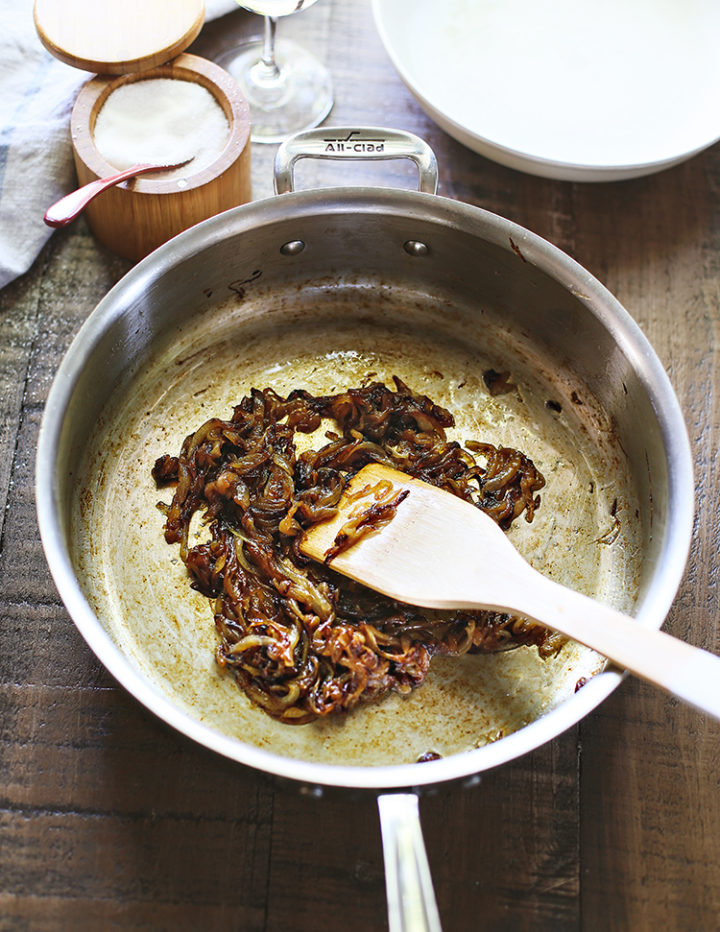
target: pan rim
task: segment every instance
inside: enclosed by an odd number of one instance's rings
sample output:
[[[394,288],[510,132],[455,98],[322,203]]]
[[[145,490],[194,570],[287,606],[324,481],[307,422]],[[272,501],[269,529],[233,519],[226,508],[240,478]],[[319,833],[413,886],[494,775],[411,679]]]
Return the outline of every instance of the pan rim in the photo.
[[[694,481],[690,444],[680,405],[664,367],[639,326],[611,293],[580,264],[546,240],[515,223],[483,209],[434,195],[392,189],[355,187],[303,191],[259,200],[224,212],[178,235],[132,268],[96,306],[78,332],[62,360],[48,394],[38,440],[35,477],[37,514],[42,544],[54,582],[70,616],[91,650],[118,682],[150,711],[188,738],[244,765],[300,783],[375,790],[419,786],[469,777],[520,757],[566,731],[599,705],[619,685],[625,674],[608,670],[598,675],[572,696],[520,730],[491,744],[435,761],[380,766],[327,764],[282,756],[224,735],[185,712],[146,679],[110,638],[84,596],[77,581],[63,535],[56,458],[74,383],[106,330],[125,303],[151,283],[159,269],[164,276],[187,259],[226,238],[266,225],[317,214],[351,210],[404,216],[478,231],[488,240],[521,255],[575,295],[618,341],[653,404],[668,461],[669,512],[672,516],[650,588],[636,614],[638,623],[660,629],[678,591],[690,550],[694,512]]]

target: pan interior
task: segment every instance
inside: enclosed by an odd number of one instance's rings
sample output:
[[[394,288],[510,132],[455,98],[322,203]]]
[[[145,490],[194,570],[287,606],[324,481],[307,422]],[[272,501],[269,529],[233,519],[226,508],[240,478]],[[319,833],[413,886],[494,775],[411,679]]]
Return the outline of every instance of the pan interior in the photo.
[[[281,725],[256,708],[215,664],[216,633],[207,599],[192,590],[177,547],[165,544],[158,500],[168,501],[172,492],[157,490],[149,472],[158,455],[178,452],[184,437],[210,416],[226,417],[250,388],[270,386],[283,395],[295,387],[325,394],[377,378],[390,383],[393,374],[451,411],[456,419],[455,440],[479,439],[516,447],[529,455],[547,479],[540,509],[531,525],[520,519],[510,531],[510,538],[535,567],[555,579],[626,611],[633,611],[641,571],[642,531],[633,478],[603,412],[581,379],[488,315],[479,320],[477,307],[442,306],[431,296],[397,288],[360,289],[350,283],[290,286],[209,307],[167,331],[144,362],[116,386],[102,416],[90,431],[72,516],[73,562],[88,600],[109,634],[146,678],[194,718],[242,742],[299,759],[336,764],[386,765],[412,763],[429,750],[445,756],[485,745],[526,725],[573,693],[579,681],[602,669],[601,657],[571,643],[556,657],[543,662],[534,649],[523,648],[503,654],[434,659],[426,683],[406,698],[394,696],[341,717],[297,727]],[[510,373],[513,389],[491,396],[482,375],[489,368]]]

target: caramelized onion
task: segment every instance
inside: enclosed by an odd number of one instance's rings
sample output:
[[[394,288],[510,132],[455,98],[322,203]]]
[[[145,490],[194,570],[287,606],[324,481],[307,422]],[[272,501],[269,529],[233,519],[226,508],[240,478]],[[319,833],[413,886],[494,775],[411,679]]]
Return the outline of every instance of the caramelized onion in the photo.
[[[283,723],[302,724],[396,692],[404,694],[424,682],[433,655],[499,651],[522,645],[535,645],[543,656],[556,652],[562,642],[536,623],[495,612],[427,612],[388,599],[307,560],[296,547],[301,532],[332,515],[349,479],[368,462],[381,462],[447,490],[486,511],[504,530],[522,514],[531,522],[545,481],[528,457],[519,451],[474,441],[462,446],[447,439],[446,428],[454,425],[453,415],[396,378],[394,390],[379,382],[323,397],[297,389],[284,398],[269,388],[252,390],[234,409],[230,420],[211,418],[187,437],[178,456],[160,456],[152,472],[158,485],[177,483],[170,505],[159,504],[165,516],[165,540],[177,543],[192,580],[191,585],[211,599],[219,641],[216,658],[221,669],[229,671],[252,701]],[[369,525],[376,527],[393,515],[397,500],[377,503],[358,518],[332,550],[348,546]],[[294,435],[315,432],[327,419],[334,423],[322,447],[297,454]],[[189,548],[189,523],[199,510],[209,526],[210,539]]]

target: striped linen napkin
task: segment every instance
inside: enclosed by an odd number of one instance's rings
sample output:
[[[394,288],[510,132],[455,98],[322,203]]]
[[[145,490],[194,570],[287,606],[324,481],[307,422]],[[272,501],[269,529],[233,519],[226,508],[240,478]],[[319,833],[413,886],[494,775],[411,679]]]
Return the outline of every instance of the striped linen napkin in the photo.
[[[76,185],[70,139],[70,115],[79,86],[91,76],[58,61],[42,46],[34,27],[31,0],[0,0],[0,288],[28,270],[52,232],[42,221],[46,208]],[[206,21],[238,8],[234,0],[206,0]]]

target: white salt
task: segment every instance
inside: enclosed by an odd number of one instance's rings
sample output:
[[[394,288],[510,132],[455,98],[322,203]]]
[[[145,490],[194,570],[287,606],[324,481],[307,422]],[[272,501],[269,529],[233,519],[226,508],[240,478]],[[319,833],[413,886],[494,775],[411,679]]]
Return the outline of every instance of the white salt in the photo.
[[[211,164],[223,150],[229,134],[229,123],[216,98],[204,86],[186,80],[167,78],[149,78],[122,85],[110,94],[98,114],[94,130],[94,141],[99,151],[108,163],[120,170],[142,163],[172,164],[193,158],[189,165],[153,176],[166,179],[194,174]]]

